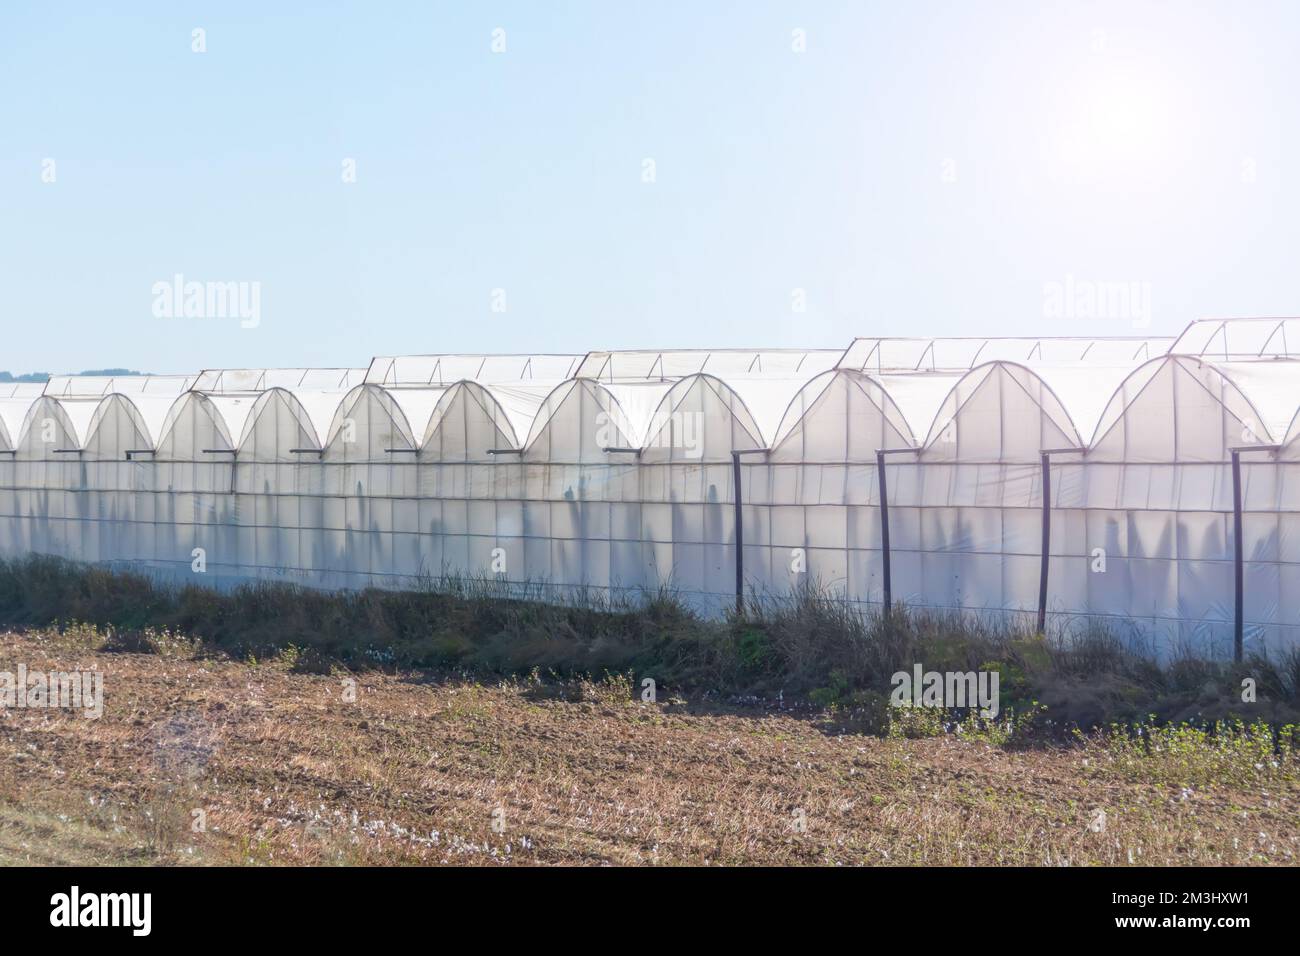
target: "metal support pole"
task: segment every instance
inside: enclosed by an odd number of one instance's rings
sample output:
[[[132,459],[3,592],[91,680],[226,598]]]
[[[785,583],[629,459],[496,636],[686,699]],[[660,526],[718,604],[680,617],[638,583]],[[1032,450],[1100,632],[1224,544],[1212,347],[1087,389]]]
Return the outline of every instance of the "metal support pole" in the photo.
[[[744,588],[744,564],[743,549],[744,545],[743,524],[743,487],[741,465],[741,456],[747,454],[766,454],[771,450],[767,448],[732,450],[733,466],[733,486],[735,537],[736,603],[736,614],[743,614]]]
[[[1051,531],[1051,455],[1056,454],[1086,454],[1087,449],[1083,447],[1058,448],[1040,449],[1041,470],[1042,512],[1040,573],[1037,627],[1038,634],[1045,633],[1050,563]]]
[[[892,582],[888,503],[887,482],[885,462],[886,451],[877,449],[878,488],[881,528],[882,566],[883,576],[883,609],[886,616],[892,612]]]
[[[876,450],[878,488],[881,528],[883,611],[887,617],[892,611],[892,576],[890,534],[888,502],[888,487],[886,469],[886,456],[893,454],[919,454],[920,448],[886,448]]]
[[[1241,662],[1243,658],[1244,632],[1244,561],[1242,533],[1243,520],[1242,515],[1240,454],[1239,449],[1231,449],[1231,466],[1233,493],[1234,565],[1234,662]]]
[[[743,614],[744,576],[743,557],[744,540],[743,535],[743,525],[742,478],[740,452],[733,450],[733,484],[735,539],[735,598],[737,615]]]
[[[1037,628],[1039,634],[1045,633],[1045,628],[1050,560],[1051,499],[1050,494],[1050,453],[1044,451],[1041,456],[1042,510],[1041,525],[1041,554]]]

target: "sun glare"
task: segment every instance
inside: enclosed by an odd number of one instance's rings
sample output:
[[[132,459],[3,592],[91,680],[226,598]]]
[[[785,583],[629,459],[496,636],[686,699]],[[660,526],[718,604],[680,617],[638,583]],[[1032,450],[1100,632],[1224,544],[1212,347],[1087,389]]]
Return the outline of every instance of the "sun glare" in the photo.
[[[1166,158],[1172,104],[1162,84],[1150,74],[1134,68],[1105,64],[1089,71],[1078,79],[1067,92],[1061,111],[1058,138],[1058,152],[1063,168],[1069,171],[1072,178],[1123,178],[1126,174],[1141,175],[1156,169]]]

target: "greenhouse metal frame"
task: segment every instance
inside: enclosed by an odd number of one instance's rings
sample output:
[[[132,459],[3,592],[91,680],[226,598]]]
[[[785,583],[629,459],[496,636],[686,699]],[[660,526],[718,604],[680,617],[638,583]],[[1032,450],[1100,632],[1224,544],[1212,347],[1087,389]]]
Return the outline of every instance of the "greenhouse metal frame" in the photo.
[[[256,579],[286,580],[320,588],[409,587],[440,576],[487,576],[531,593],[630,595],[668,587],[705,613],[722,613],[741,596],[779,597],[812,583],[849,601],[991,616],[1054,630],[1099,624],[1122,631],[1158,659],[1185,649],[1212,656],[1280,653],[1300,639],[1300,365],[1300,318],[1195,321],[1177,338],[863,338],[840,350],[634,350],[555,355],[434,355],[377,357],[364,369],[214,369],[181,376],[58,376],[45,383],[0,385],[0,554],[40,553],[124,566],[219,586]]]

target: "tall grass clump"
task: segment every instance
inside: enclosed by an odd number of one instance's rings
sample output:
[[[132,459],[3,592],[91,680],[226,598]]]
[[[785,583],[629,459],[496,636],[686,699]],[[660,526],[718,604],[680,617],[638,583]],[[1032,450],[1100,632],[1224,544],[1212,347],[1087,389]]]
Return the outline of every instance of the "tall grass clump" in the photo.
[[[1114,724],[1084,741],[1101,763],[1129,779],[1168,784],[1188,788],[1255,785],[1300,779],[1300,727],[1293,725],[1278,726],[1259,719],[1248,723],[1238,718],[1198,726],[1186,723],[1161,724],[1151,719],[1128,725]]]

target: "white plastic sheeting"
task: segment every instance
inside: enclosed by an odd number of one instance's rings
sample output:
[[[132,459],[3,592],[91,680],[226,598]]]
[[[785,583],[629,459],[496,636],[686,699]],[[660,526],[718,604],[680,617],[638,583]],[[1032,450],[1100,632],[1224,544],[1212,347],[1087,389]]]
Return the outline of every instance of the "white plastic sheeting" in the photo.
[[[1053,629],[1098,620],[1165,656],[1182,645],[1222,655],[1232,652],[1234,610],[1232,454],[1242,456],[1245,647],[1270,654],[1300,639],[1300,364],[1286,352],[1293,331],[1286,320],[1212,321],[1189,326],[1175,352],[1161,339],[858,339],[845,351],[767,350],[594,352],[583,355],[440,355],[376,358],[367,369],[226,369],[185,376],[58,377],[43,386],[0,385],[0,551],[53,553],[87,561],[116,562],[214,583],[278,577],[322,587],[407,586],[427,575],[486,575],[564,590],[589,587],[624,592],[668,586],[699,607],[715,612],[734,601],[736,542],[733,453],[741,453],[744,584],[755,593],[781,594],[811,580],[858,602],[879,602],[884,590],[878,451],[887,450],[892,595],[908,605],[1032,620],[1038,609],[1042,552],[1042,454],[1051,452],[1050,554],[1046,612]]]

